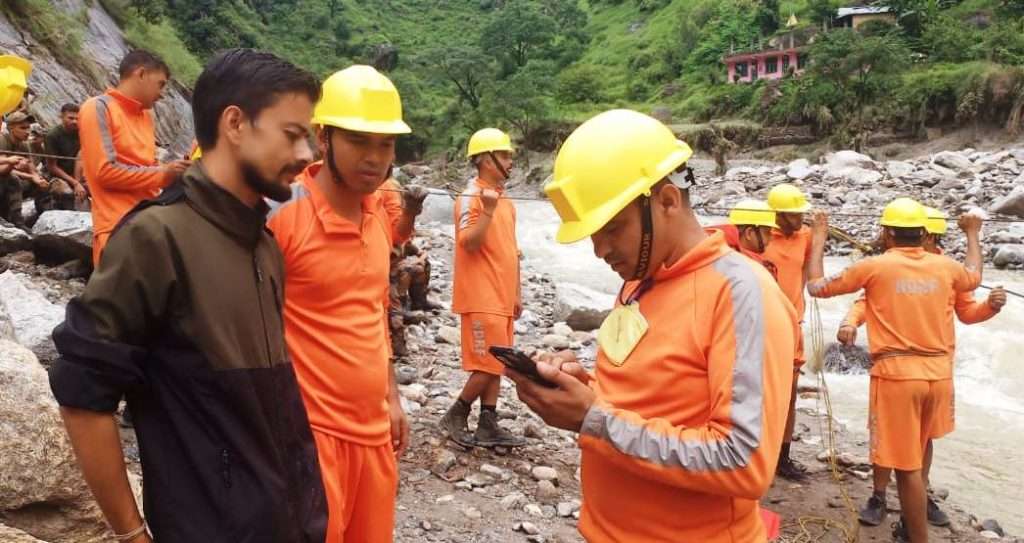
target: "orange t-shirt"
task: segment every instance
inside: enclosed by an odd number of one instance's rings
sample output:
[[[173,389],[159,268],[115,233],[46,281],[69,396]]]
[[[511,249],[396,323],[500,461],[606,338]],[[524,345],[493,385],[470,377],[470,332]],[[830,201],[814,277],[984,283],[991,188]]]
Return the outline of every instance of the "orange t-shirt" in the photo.
[[[616,366],[599,350],[594,387],[598,399],[585,418],[581,430],[583,506],[579,528],[586,541],[639,543],[673,541],[720,543],[765,541],[766,535],[757,504],[773,480],[788,410],[797,329],[795,312],[766,269],[729,249],[721,233],[715,233],[669,267],[658,270],[652,288],[639,298],[640,309],[650,328],[621,366]],[[625,290],[633,293],[637,284],[631,283]]]
[[[953,310],[951,302],[957,292],[969,292],[976,288],[982,279],[980,274],[947,257],[926,252],[923,248],[891,248],[882,255],[859,261],[835,276],[810,282],[809,290],[815,297],[828,297],[865,290],[869,346],[874,362],[870,375],[882,378],[898,380],[938,380],[952,378],[951,347],[956,343],[950,326]]]
[[[779,229],[773,229],[771,242],[766,249],[763,257],[777,266],[779,285],[797,311],[799,321],[803,320],[805,309],[804,289],[805,285],[804,268],[810,254],[811,240],[811,231],[806,225],[791,236],[787,237]]]
[[[399,245],[408,241],[410,239],[399,236],[398,227],[403,211],[403,205],[401,188],[394,179],[388,178],[381,186],[377,193],[388,216],[391,229],[391,236],[395,244]]]
[[[375,446],[387,444],[390,434],[388,403],[390,368],[387,335],[387,312],[391,240],[389,218],[376,194],[364,197],[362,223],[355,224],[334,213],[314,178],[322,164],[318,162],[309,166],[292,186],[293,198],[272,210],[268,223],[283,253],[286,273],[284,318],[286,338],[311,424],[314,429],[360,445]]]
[[[88,99],[81,107],[80,121],[81,161],[92,199],[93,235],[93,258],[96,263],[109,236],[124,215],[143,200],[155,197],[167,181],[163,168],[157,164],[154,120],[151,111],[143,109],[140,103],[114,89],[108,89],[105,94]]]
[[[461,241],[468,228],[476,224],[483,209],[482,201],[477,195],[487,188],[503,194],[503,190],[478,178],[471,181],[462,196],[457,199],[454,206],[455,238],[455,249],[452,312],[457,314],[486,313],[511,317],[520,295],[519,272],[519,254],[516,236],[516,210],[510,200],[502,198],[498,200],[483,242],[477,251],[471,252],[463,247]]]

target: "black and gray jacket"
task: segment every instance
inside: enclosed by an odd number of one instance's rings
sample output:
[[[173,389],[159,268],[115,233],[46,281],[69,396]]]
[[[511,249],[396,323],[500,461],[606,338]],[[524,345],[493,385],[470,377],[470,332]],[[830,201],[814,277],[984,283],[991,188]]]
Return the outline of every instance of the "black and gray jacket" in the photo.
[[[285,343],[282,316],[283,258],[265,225],[266,208],[252,209],[208,179],[197,164],[157,199],[139,205],[119,224],[83,294],[69,303],[65,322],[53,332],[60,357],[49,373],[53,394],[62,406],[112,413],[125,396],[137,431],[143,473],[145,517],[159,543],[261,543],[322,542],[325,538],[327,510],[315,446]]]

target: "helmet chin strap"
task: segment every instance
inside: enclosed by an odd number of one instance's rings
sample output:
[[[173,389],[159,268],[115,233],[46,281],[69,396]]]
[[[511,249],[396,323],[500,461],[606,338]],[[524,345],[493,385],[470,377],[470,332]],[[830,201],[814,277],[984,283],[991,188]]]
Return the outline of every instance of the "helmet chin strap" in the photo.
[[[503,177],[502,181],[506,181],[510,178],[510,173],[504,168],[497,158],[493,151],[486,151],[492,162],[499,171]]]
[[[639,199],[642,225],[642,229],[636,269],[633,280],[640,280],[645,278],[649,270],[654,237],[653,226],[653,220],[651,206],[651,197],[647,195],[642,195]]]

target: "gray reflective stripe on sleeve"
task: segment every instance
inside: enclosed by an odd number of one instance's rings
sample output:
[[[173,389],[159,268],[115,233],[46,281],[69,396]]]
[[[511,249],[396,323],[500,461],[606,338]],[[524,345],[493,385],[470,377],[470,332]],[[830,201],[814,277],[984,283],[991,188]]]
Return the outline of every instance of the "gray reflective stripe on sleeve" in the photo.
[[[580,432],[608,442],[620,452],[661,466],[692,471],[721,471],[746,467],[759,444],[762,433],[763,389],[763,363],[765,337],[761,287],[749,261],[737,253],[730,253],[717,260],[713,265],[716,271],[725,276],[729,284],[733,310],[732,322],[735,329],[736,355],[733,368],[732,401],[730,408],[731,429],[724,439],[710,442],[681,440],[676,437],[659,434],[625,419],[617,418],[595,404],[587,414]],[[713,360],[708,363],[723,363]]]
[[[266,198],[264,199],[270,209],[268,213],[267,220],[271,218],[284,208],[286,204],[297,201],[303,198],[311,196],[309,192],[301,182],[296,181],[291,184],[291,195],[288,201],[283,202],[279,202]]]
[[[133,172],[157,172],[162,170],[163,166],[138,166],[125,164],[118,161],[111,131],[108,122],[109,102],[112,98],[108,95],[104,95],[97,98],[96,102],[97,114],[97,119],[101,142],[103,148],[110,166],[121,170]]]
[[[458,229],[460,230],[469,226],[470,214],[472,200],[476,194],[480,193],[480,189],[476,185],[473,179],[468,184],[466,189],[459,198],[459,210]]]

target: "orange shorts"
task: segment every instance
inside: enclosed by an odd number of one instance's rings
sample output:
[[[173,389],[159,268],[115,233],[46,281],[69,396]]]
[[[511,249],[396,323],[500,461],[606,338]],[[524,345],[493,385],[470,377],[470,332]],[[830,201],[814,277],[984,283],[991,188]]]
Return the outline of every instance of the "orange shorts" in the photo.
[[[499,315],[480,313],[461,314],[462,368],[467,371],[477,371],[502,376],[504,367],[499,361],[489,354],[488,349],[492,346],[513,346],[514,325],[511,317]]]
[[[363,446],[313,430],[328,506],[328,525],[326,543],[390,543],[393,539],[396,497],[398,486],[398,474],[396,462],[391,444],[376,446]]]
[[[875,465],[905,471],[915,471],[922,468],[927,441],[949,434],[954,428],[954,399],[953,383],[951,379],[935,381],[917,380],[894,380],[872,377],[870,387],[869,429],[870,435],[871,463]]]

